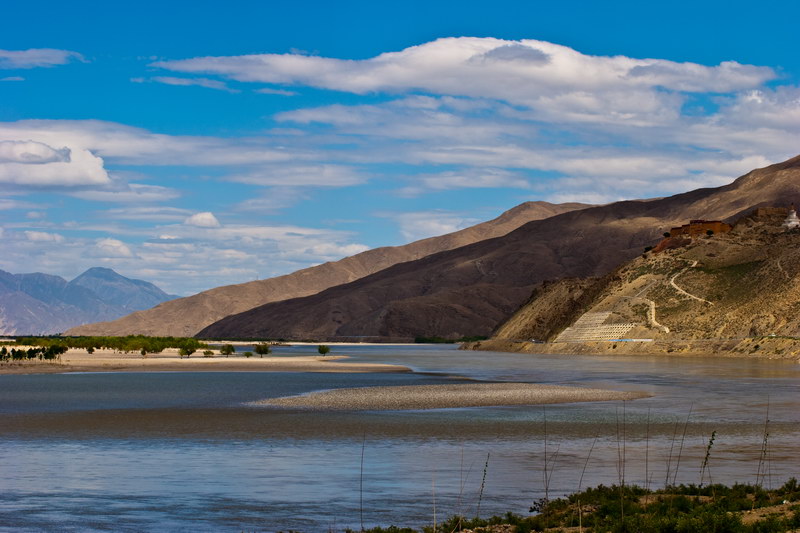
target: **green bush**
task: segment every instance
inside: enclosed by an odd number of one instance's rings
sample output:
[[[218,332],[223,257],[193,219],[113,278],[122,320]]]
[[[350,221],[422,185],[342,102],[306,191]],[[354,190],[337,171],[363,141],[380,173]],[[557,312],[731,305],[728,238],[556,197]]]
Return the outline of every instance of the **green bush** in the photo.
[[[330,351],[330,350],[329,346],[325,345],[319,345],[318,348],[318,353],[323,356],[327,355]]]

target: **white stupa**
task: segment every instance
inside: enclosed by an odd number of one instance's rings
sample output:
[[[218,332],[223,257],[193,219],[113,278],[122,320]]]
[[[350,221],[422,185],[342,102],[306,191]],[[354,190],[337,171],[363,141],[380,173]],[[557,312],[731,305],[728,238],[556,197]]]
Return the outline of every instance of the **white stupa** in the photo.
[[[800,227],[800,218],[798,218],[794,204],[792,204],[791,208],[787,217],[782,225],[785,229],[789,230]]]

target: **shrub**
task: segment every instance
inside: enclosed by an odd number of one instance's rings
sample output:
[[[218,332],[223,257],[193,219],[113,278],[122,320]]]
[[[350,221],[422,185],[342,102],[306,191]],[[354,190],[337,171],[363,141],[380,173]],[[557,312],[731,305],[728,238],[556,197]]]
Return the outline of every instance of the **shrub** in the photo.
[[[229,344],[225,344],[221,346],[220,351],[221,354],[226,356],[227,357],[232,354],[235,353],[235,349],[233,345]]]
[[[253,356],[253,353],[249,351],[246,351],[242,354],[247,358],[249,358]]]
[[[204,357],[213,357],[214,354],[212,350],[204,350],[203,353]]]
[[[323,356],[327,355],[330,351],[330,350],[329,346],[325,345],[319,345],[318,348],[318,353]]]

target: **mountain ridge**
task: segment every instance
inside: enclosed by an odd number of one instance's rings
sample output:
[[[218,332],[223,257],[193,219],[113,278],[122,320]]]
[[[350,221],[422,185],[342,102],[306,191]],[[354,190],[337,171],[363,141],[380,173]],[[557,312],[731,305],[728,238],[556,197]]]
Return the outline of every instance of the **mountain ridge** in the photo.
[[[351,282],[396,264],[418,259],[445,249],[457,248],[466,244],[507,233],[527,221],[587,207],[579,203],[552,204],[545,202],[524,202],[493,219],[449,234],[424,239],[400,246],[375,248],[335,262],[326,263],[273,278],[213,288],[194,295],[161,304],[152,309],[136,312],[115,321],[87,325],[70,329],[68,335],[118,335],[139,334],[163,336],[193,336],[205,327],[224,317],[244,311],[265,303],[314,294],[333,286]]]
[[[89,269],[69,282],[62,277],[43,273],[13,274],[0,270],[0,334],[55,334],[82,323],[118,317],[135,310],[149,307],[174,297],[165,293],[149,282],[127,278],[110,269],[99,267]]]
[[[221,320],[201,331],[198,337],[311,338],[323,340],[358,337],[407,338],[440,336],[453,338],[489,334],[529,297],[533,288],[545,281],[567,277],[602,276],[641,253],[643,248],[657,241],[664,231],[693,219],[701,218],[731,220],[754,207],[785,204],[800,200],[800,160],[800,155],[787,161],[752,171],[721,187],[699,189],[664,198],[645,200],[629,200],[562,213],[546,219],[532,221],[505,235],[429,256],[415,262],[399,264],[351,283],[337,286],[307,297],[268,304]]]

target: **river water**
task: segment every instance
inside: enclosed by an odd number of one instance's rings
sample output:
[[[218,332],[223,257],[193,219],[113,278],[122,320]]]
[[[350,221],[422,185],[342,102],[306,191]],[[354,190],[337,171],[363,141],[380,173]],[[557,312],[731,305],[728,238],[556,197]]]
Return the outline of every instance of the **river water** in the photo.
[[[757,482],[776,487],[800,472],[800,365],[795,361],[643,357],[559,356],[458,351],[452,346],[335,346],[333,351],[359,361],[403,364],[415,370],[412,374],[222,373],[103,373],[16,376],[0,376],[0,531],[328,531],[393,524],[420,526],[459,513],[470,516],[514,512],[524,515],[538,498],[561,496],[582,487],[621,482],[660,487],[669,482]],[[627,402],[386,412],[320,412],[247,406],[254,400],[342,387],[454,383],[465,379],[560,384],[649,392],[653,397]],[[315,346],[278,347],[276,356],[313,353]],[[716,434],[705,472],[701,468],[712,432]]]

